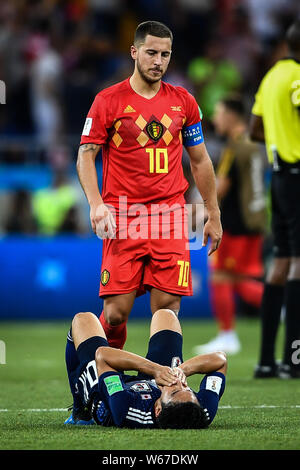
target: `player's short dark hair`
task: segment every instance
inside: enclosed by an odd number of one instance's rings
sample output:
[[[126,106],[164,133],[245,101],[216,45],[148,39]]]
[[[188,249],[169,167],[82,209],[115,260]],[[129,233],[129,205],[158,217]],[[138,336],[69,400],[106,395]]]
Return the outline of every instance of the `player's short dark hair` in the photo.
[[[289,48],[291,52],[294,52],[299,53],[300,51],[300,19],[297,19],[288,29],[286,35],[286,40]]]
[[[223,98],[220,101],[225,107],[228,110],[233,112],[239,116],[241,118],[245,118],[246,112],[245,105],[243,100],[241,96],[237,94],[235,94]]]
[[[161,38],[170,38],[171,42],[173,41],[173,35],[171,31],[167,26],[160,22],[154,21],[145,21],[147,22],[140,23],[137,27],[135,33],[134,39],[134,43],[136,46],[144,43],[147,35],[150,35]]]
[[[198,404],[194,402],[172,402],[166,404],[162,402],[162,408],[160,413],[156,419],[159,427],[165,429],[196,429],[205,428],[209,425],[209,420],[206,411]]]

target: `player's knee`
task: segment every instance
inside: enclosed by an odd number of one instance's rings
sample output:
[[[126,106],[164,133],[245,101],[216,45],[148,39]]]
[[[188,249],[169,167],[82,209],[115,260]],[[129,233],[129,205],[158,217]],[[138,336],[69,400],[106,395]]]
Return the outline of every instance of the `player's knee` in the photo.
[[[72,330],[77,327],[81,324],[86,322],[90,317],[94,316],[95,315],[90,312],[78,312],[74,317],[72,323]]]
[[[179,312],[180,308],[180,300],[179,300],[176,299],[165,302],[158,310],[158,311],[163,310],[169,310],[171,311],[178,317]]]
[[[178,316],[179,310],[175,310],[168,308],[162,308],[157,310],[156,310],[153,315],[157,315],[164,314],[164,312],[168,312],[173,315],[177,318]]]
[[[291,257],[291,262],[290,264],[288,276],[288,280],[299,280],[300,278],[300,258],[298,257],[293,257],[292,259]]]
[[[282,259],[278,258],[280,259],[275,259],[267,276],[267,283],[275,285],[284,285],[286,282],[289,270],[290,261],[286,258]]]
[[[275,271],[275,270],[270,273],[267,278],[267,282],[270,284],[277,285],[283,285],[285,284],[287,279],[287,275],[285,271],[281,269],[277,270],[279,271]]]
[[[127,321],[128,316],[128,312],[124,311],[120,309],[112,309],[108,308],[105,312],[105,318],[108,324],[115,326],[119,325]]]

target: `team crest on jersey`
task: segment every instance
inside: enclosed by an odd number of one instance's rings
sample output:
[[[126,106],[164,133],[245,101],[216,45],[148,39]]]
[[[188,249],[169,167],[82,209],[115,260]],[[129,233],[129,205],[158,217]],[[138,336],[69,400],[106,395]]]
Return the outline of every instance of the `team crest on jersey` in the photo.
[[[161,123],[157,121],[154,120],[147,124],[146,129],[147,132],[150,138],[156,142],[162,137],[163,133],[163,127]]]
[[[172,359],[171,364],[171,368],[176,367],[177,367],[182,363],[179,357],[175,357],[175,355]]]
[[[104,287],[107,283],[108,283],[110,278],[110,274],[108,270],[104,269],[101,274],[101,282]]]
[[[151,388],[147,382],[141,382],[133,384],[130,388],[135,391],[140,392],[151,391]]]

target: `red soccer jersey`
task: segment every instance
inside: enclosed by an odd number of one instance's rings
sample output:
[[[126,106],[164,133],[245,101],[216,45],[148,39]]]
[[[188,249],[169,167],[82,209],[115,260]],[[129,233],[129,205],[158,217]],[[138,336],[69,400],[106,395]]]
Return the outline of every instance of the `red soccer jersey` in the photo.
[[[164,202],[168,200],[181,200],[184,193],[189,186],[183,174],[182,161],[182,131],[185,126],[190,126],[200,122],[201,118],[198,105],[194,97],[183,88],[161,82],[160,91],[151,99],[147,99],[136,93],[132,88],[128,79],[106,89],[97,94],[87,116],[81,139],[81,144],[93,143],[102,145],[103,171],[102,197],[105,203],[115,205],[118,201],[119,196],[126,196],[128,203],[140,203],[144,204]]]

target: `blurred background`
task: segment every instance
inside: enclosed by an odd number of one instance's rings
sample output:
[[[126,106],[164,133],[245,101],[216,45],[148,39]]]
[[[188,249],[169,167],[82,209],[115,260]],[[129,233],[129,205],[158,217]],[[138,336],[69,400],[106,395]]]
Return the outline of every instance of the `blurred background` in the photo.
[[[78,181],[75,167],[79,142],[86,115],[96,94],[102,89],[130,76],[133,70],[130,48],[137,23],[148,20],[163,21],[174,33],[173,56],[165,81],[185,87],[195,96],[202,110],[205,141],[213,163],[217,164],[224,142],[215,134],[212,119],[215,103],[230,92],[240,92],[250,112],[257,87],[264,74],[278,59],[286,55],[284,34],[288,26],[300,13],[300,0],[48,0],[0,0],[0,79],[6,84],[6,99],[0,108],[0,319],[71,318],[78,310],[100,312],[101,302],[98,297],[101,260],[101,241],[90,231],[89,208]],[[195,295],[190,299],[183,300],[182,316],[209,317],[211,312],[207,286],[209,274],[206,252],[191,252]],[[132,316],[148,316],[150,311],[145,296],[137,300]],[[188,202],[193,202],[197,197],[192,183],[186,195]],[[186,175],[190,182],[188,160],[184,152],[183,161]],[[269,237],[265,236],[265,263],[269,255]],[[98,158],[99,181],[101,186],[101,158]],[[266,163],[266,193],[268,181],[268,168]]]

